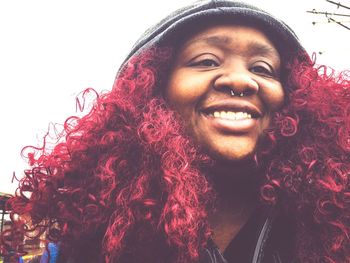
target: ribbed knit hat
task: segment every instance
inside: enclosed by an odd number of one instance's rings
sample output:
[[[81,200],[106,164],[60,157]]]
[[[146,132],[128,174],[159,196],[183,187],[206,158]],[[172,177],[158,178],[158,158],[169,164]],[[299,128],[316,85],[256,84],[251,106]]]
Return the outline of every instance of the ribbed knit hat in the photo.
[[[224,21],[228,22],[248,24],[256,27],[267,35],[274,44],[278,51],[284,63],[297,55],[301,55],[308,59],[308,55],[300,43],[296,35],[291,28],[282,21],[263,10],[251,5],[241,2],[222,0],[200,0],[191,5],[182,8],[172,13],[157,24],[146,31],[135,44],[123,64],[129,60],[134,55],[152,46],[172,45],[173,41],[178,41],[191,31],[193,32],[204,23],[214,23],[217,21]]]

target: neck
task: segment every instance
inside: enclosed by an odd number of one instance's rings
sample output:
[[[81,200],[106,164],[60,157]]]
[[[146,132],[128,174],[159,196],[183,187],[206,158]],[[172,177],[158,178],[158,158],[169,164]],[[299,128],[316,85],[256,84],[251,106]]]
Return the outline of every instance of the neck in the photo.
[[[216,193],[216,198],[213,209],[209,214],[208,220],[213,232],[213,239],[222,252],[228,244],[235,236],[246,222],[256,208],[257,204],[259,189],[259,175],[255,166],[252,162],[246,161],[244,162],[240,162],[238,166],[234,163],[218,163],[208,170],[208,176]]]
[[[261,179],[255,165],[252,161],[249,160],[238,163],[240,164],[232,163],[218,162],[212,167],[208,171],[209,177],[211,182],[214,189],[217,194],[217,202],[224,204],[230,204],[230,206],[239,206],[243,203],[247,203],[256,202],[259,190],[260,180]]]

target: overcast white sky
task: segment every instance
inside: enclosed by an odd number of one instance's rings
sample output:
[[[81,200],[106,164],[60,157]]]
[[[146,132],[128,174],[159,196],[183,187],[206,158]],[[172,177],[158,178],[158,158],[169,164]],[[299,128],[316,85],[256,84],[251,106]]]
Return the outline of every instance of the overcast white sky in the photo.
[[[28,145],[40,145],[49,123],[61,123],[69,116],[75,114],[75,97],[82,90],[91,87],[98,91],[110,89],[119,65],[133,44],[143,31],[175,9],[193,1],[186,0],[136,0],[132,1],[102,0],[62,0],[58,1],[48,0],[0,0],[0,115],[1,119],[0,140],[0,192],[12,193],[17,186],[10,183],[13,171],[20,177],[25,164],[20,155],[22,147]],[[350,10],[340,9],[324,0],[296,0],[292,1],[272,0],[250,0],[250,2],[267,10],[286,21],[296,32],[309,53],[322,52],[317,62],[329,65],[338,70],[349,68],[350,48],[350,31],[332,23],[328,23],[325,17],[306,13],[307,10],[325,11],[350,14]],[[350,6],[350,0],[342,0],[341,3]],[[342,21],[350,19],[338,18]],[[312,26],[313,21],[319,22]]]

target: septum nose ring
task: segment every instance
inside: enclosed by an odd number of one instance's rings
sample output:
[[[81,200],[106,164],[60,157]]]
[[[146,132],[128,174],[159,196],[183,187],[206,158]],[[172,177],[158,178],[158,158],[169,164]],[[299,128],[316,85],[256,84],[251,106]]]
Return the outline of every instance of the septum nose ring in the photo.
[[[244,95],[244,93],[242,92],[238,94],[235,94],[234,90],[231,89],[230,92],[231,96],[236,96],[243,97]]]

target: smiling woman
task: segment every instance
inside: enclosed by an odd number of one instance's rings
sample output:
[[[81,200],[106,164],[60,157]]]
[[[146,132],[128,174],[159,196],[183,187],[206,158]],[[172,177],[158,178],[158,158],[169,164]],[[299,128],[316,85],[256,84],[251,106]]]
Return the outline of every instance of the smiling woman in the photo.
[[[260,9],[240,2],[218,0],[198,2],[175,12],[147,31],[135,45],[119,70],[112,91],[99,95],[90,113],[80,118],[71,116],[65,123],[65,138],[52,149],[46,146],[28,153],[31,169],[25,171],[26,177],[20,181],[19,190],[8,203],[14,226],[2,234],[1,253],[15,260],[24,253],[21,237],[25,234],[29,238],[43,236],[48,243],[47,248],[40,260],[48,263],[75,262],[179,262],[221,263],[234,262],[271,263],[320,262],[350,262],[349,222],[350,214],[349,200],[350,148],[349,112],[350,82],[345,74],[328,74],[325,66],[316,68],[292,31],[286,24]]]
[[[264,132],[269,126],[273,112],[283,104],[284,93],[279,75],[280,69],[280,56],[274,46],[264,34],[254,28],[238,25],[229,24],[212,26],[198,33],[187,40],[180,49],[177,56],[169,77],[168,87],[166,89],[166,97],[177,112],[181,114],[196,141],[208,151],[218,157],[231,160],[239,160],[253,154],[259,139],[263,136]]]

